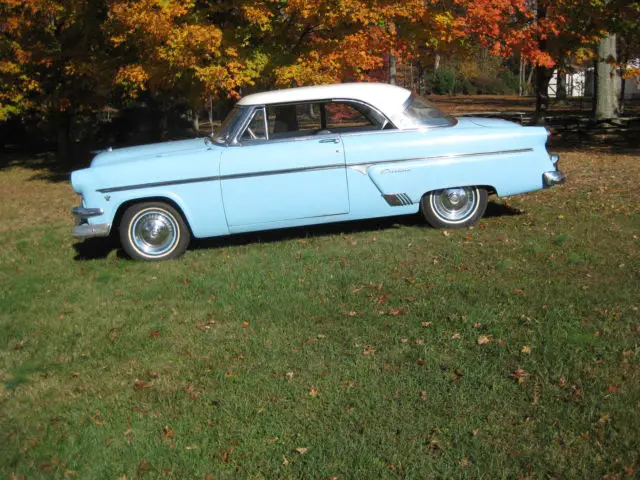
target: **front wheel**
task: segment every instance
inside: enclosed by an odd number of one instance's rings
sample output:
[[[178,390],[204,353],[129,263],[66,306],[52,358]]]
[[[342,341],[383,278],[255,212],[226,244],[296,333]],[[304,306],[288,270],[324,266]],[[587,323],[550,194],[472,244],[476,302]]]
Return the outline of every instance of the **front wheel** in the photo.
[[[421,210],[427,222],[434,228],[455,228],[468,226],[477,222],[482,216],[486,209],[488,196],[486,189],[474,186],[469,187],[459,187],[451,188],[429,192],[422,197],[421,204]]]
[[[185,252],[190,240],[190,232],[181,214],[169,204],[162,202],[145,202],[130,206],[125,212],[120,223],[120,238],[123,249],[134,260],[156,261],[177,258]]]

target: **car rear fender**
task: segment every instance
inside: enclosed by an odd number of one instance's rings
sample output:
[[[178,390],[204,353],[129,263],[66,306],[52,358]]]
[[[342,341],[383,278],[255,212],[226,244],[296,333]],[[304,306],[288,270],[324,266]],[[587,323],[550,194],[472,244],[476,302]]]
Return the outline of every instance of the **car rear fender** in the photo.
[[[426,192],[446,188],[475,185],[491,187],[498,195],[504,196],[528,192],[542,188],[542,175],[549,163],[547,151],[543,148],[523,148],[500,152],[452,155],[373,165],[366,169],[369,177],[383,195],[405,194],[416,204]]]

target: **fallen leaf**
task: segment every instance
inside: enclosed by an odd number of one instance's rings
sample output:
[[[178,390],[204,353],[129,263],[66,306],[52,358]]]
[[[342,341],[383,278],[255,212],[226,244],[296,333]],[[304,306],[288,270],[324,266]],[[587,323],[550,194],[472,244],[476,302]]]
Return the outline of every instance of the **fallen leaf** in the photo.
[[[479,432],[479,429],[472,429],[472,436],[477,436]]]
[[[414,339],[413,344],[416,345],[422,345],[424,344],[424,340],[422,339]]]
[[[479,322],[476,322],[473,324],[474,328],[479,328],[483,325]]]
[[[477,342],[479,345],[483,345],[491,343],[492,335],[481,335],[477,338]]]
[[[372,355],[374,354],[376,350],[373,346],[369,345],[365,345],[365,347],[363,351],[362,350],[363,355]]]
[[[525,354],[529,354],[531,353],[531,349],[530,347],[525,345],[521,349],[521,353]]]
[[[426,391],[422,391],[421,394],[421,399],[422,401],[426,401],[427,399],[427,393]]]
[[[442,234],[444,235],[442,236],[449,237],[450,235],[450,233],[448,231],[444,230],[443,230]]]
[[[431,326],[432,324],[432,322],[424,321],[426,322],[421,322],[421,326],[426,328]]]
[[[298,454],[302,455],[306,453],[307,453],[308,449],[307,447],[298,447],[295,450]]]
[[[461,339],[461,334],[459,333],[454,333],[451,338],[452,339],[454,340]]]
[[[138,466],[138,472],[145,472],[153,470],[153,467],[146,459],[142,459]]]
[[[286,466],[290,463],[289,462],[283,454],[283,460],[282,464],[285,466]]]
[[[611,419],[610,415],[607,413],[606,413],[602,415],[598,421],[601,425],[605,425],[604,424],[609,422]]]
[[[406,343],[408,342],[408,338],[401,338],[400,341],[402,343]]]
[[[463,457],[458,463],[461,468],[465,469],[470,467],[472,463],[471,462],[468,457]]]
[[[293,382],[294,372],[290,371],[292,372],[286,372],[285,375],[286,378],[289,383]]]
[[[190,445],[185,447],[186,450],[192,450],[197,449],[200,447],[197,445]]]
[[[159,336],[160,332],[159,330],[152,330],[150,334],[150,338],[155,338]]]
[[[163,429],[163,435],[164,439],[171,439],[175,437],[175,435],[173,431],[169,426],[165,426]]]
[[[14,350],[18,350],[22,349],[25,344],[25,340],[22,340],[18,342],[14,345]]]
[[[315,397],[318,395],[319,391],[320,390],[313,386],[312,385],[309,389],[309,394],[311,397]]]
[[[515,379],[517,383],[522,384],[529,375],[529,373],[524,370],[525,369],[519,368],[511,374],[511,377]]]
[[[110,343],[114,343],[118,337],[117,329],[113,328],[111,330],[110,328],[109,335]]]
[[[250,324],[248,323],[250,322],[244,321],[243,320],[242,327],[243,328],[248,328]]]

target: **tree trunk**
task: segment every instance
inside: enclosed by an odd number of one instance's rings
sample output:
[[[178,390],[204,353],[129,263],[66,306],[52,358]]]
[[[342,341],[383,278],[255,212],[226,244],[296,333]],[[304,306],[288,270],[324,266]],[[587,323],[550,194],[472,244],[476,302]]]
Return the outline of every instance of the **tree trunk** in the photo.
[[[626,83],[626,79],[625,78],[621,78],[621,84],[619,100],[619,114],[622,115],[624,114],[625,100]]]
[[[196,136],[199,136],[200,126],[199,111],[197,108],[193,110],[192,115],[193,115],[192,120],[192,126]]]
[[[600,40],[598,47],[597,72],[597,85],[596,98],[595,119],[606,119],[617,118],[619,113],[618,108],[618,98],[616,92],[616,86],[617,70],[615,65],[616,59],[616,38],[613,33]]]
[[[556,99],[560,101],[565,101],[567,97],[566,73],[559,68],[557,70],[557,82],[556,95]]]
[[[71,131],[71,121],[72,117],[69,112],[61,112],[57,117],[57,123],[56,127],[57,133],[57,158],[60,164],[67,166],[71,163],[72,158],[70,137]]]
[[[421,61],[419,60],[418,59],[417,66],[417,88],[419,95],[424,95],[425,93],[424,76],[425,70]]]
[[[393,85],[396,85],[397,81],[397,77],[396,58],[394,54],[390,50],[389,55],[389,83]]]
[[[524,81],[525,77],[524,66],[524,61],[522,57],[520,57],[519,62],[519,96],[523,96],[524,90]]]
[[[536,66],[536,80],[535,84],[536,96],[536,123],[539,125],[544,125],[546,121],[546,116],[548,112],[549,100],[548,91],[549,83],[551,79],[553,70],[542,66]]]
[[[536,82],[535,86],[536,98],[536,110],[535,115],[537,124],[541,126],[545,124],[549,101],[548,91],[548,87],[552,74],[552,70],[543,66],[535,66],[536,76]],[[547,5],[546,0],[540,0],[537,5],[537,13],[536,17],[539,22],[547,17]],[[540,51],[547,52],[547,42],[546,38],[541,38],[538,43]]]

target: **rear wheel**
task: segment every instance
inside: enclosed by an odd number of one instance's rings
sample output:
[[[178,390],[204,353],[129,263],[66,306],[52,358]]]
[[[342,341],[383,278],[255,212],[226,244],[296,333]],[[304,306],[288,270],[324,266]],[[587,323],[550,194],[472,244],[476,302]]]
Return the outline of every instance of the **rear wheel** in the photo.
[[[156,261],[177,258],[185,252],[190,240],[190,232],[181,214],[169,204],[162,202],[145,202],[130,206],[125,212],[120,223],[120,238],[123,249],[134,260]]]
[[[482,216],[486,209],[488,196],[487,191],[483,188],[473,186],[469,187],[458,187],[439,190],[430,192],[424,195],[421,201],[421,210],[426,220],[432,227],[439,228],[453,228],[469,226],[477,222]]]

